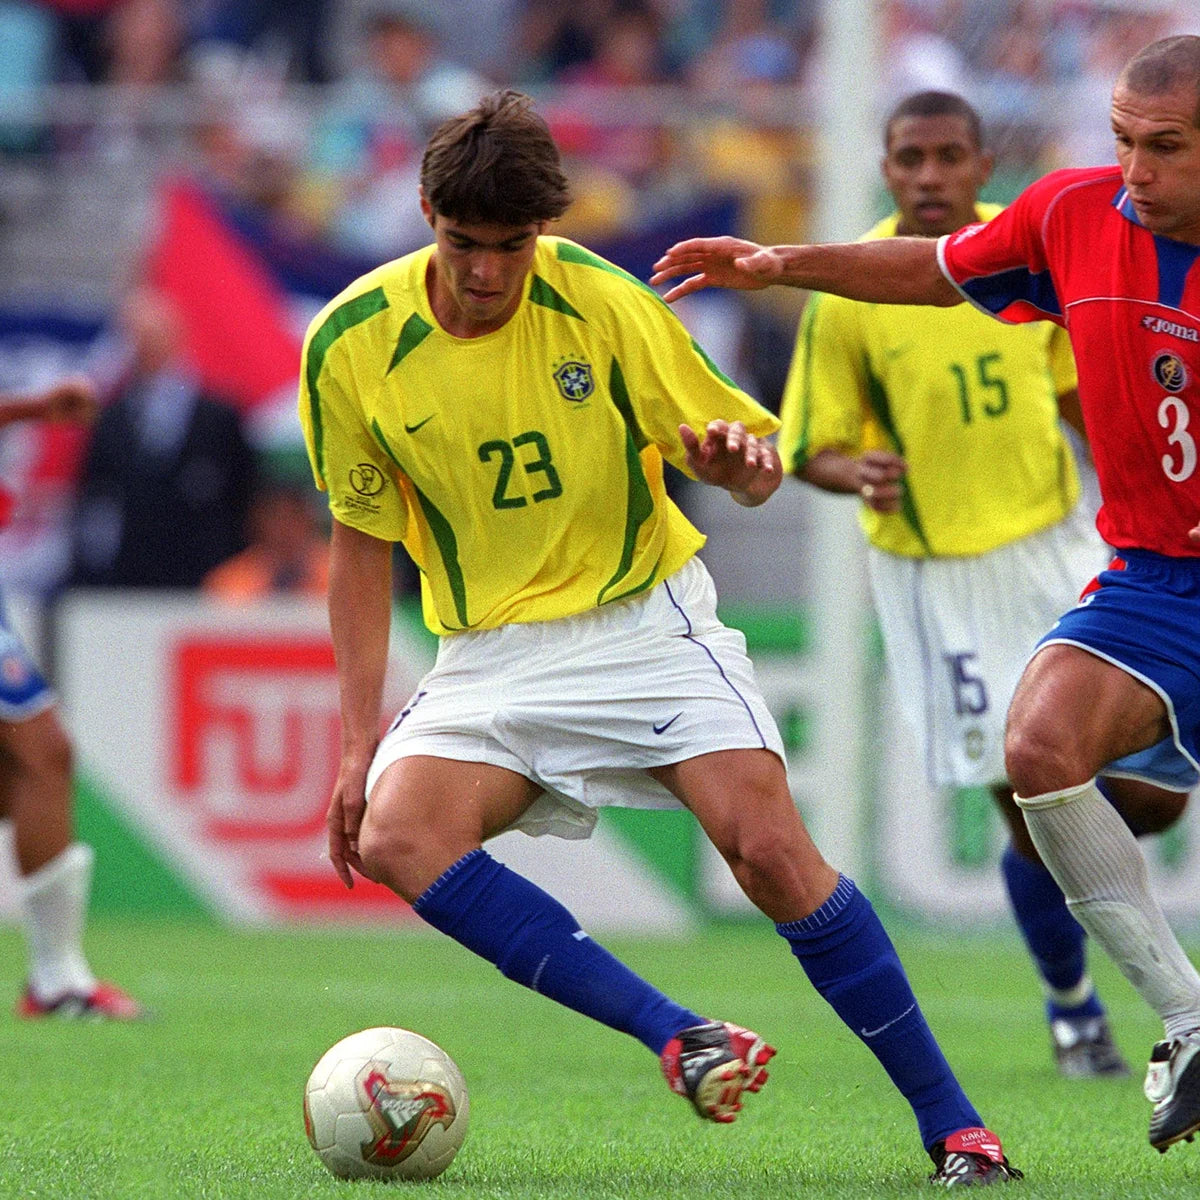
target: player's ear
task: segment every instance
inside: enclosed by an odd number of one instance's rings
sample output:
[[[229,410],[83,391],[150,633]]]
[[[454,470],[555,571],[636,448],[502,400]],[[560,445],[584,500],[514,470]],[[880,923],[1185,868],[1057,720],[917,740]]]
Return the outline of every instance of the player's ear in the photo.
[[[981,187],[989,181],[992,175],[995,164],[995,157],[993,153],[989,151],[984,151],[980,154],[979,163],[979,183]]]
[[[423,187],[419,186],[419,199],[421,210],[426,220],[432,228],[435,225],[434,212],[433,208],[425,194]]]

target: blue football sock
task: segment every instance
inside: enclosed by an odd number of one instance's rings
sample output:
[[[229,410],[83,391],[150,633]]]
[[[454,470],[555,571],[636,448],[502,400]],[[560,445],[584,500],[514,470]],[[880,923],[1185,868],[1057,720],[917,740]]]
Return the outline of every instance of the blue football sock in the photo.
[[[637,1038],[656,1054],[681,1030],[702,1023],[704,1018],[678,1005],[647,983],[584,933],[566,908],[538,887],[477,848],[461,858],[413,902],[413,909],[422,919],[498,967],[505,976],[576,1011]]]
[[[981,1118],[961,1088],[925,1020],[893,946],[869,901],[844,874],[830,898],[809,917],[775,926],[788,943],[813,984],[847,1026],[867,1045],[913,1108],[925,1149],[962,1129],[984,1125]]]
[[[1060,993],[1079,988],[1085,977],[1085,933],[1068,909],[1063,893],[1047,869],[1040,863],[1022,857],[1010,843],[1001,858],[1001,870],[1016,921],[1040,976],[1048,988]],[[1048,1019],[1064,1015],[1081,1016],[1100,1016],[1104,1010],[1092,988],[1076,1005],[1064,1005],[1047,1000]]]

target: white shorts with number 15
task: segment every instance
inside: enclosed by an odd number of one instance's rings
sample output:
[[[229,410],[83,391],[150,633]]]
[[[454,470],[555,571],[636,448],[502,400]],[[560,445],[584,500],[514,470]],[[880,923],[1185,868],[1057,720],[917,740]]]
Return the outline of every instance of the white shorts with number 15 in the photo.
[[[936,786],[977,786],[1003,783],[1006,777],[1003,752],[1006,715],[1015,687],[1039,638],[1077,601],[1080,592],[1111,557],[1084,511],[1078,508],[1069,517],[1049,528],[979,556],[911,559],[870,548],[868,558],[875,603],[882,630],[887,664],[903,715],[916,734],[930,783]]]

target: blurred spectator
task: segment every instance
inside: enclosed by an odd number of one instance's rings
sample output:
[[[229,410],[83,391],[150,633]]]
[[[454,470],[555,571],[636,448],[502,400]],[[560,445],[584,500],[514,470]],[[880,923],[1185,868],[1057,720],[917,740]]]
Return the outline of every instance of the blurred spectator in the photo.
[[[204,184],[225,200],[289,220],[309,221],[304,201],[298,197],[303,187],[304,139],[302,119],[287,103],[260,98],[211,96],[200,107],[190,132]]]
[[[932,90],[952,91],[961,94],[968,92],[970,74],[965,55],[943,28],[940,0],[884,0],[884,40],[886,45],[884,89],[887,97],[900,97],[917,91]]]
[[[790,15],[772,16],[781,7],[770,0],[751,0],[729,5],[710,45],[691,62],[686,75],[703,117],[688,124],[691,169],[714,190],[734,192],[742,200],[742,226],[745,236],[757,239],[772,229],[796,237],[807,219],[808,167],[813,154],[805,128],[801,81],[808,68],[811,43],[803,30],[801,6],[794,6]]]
[[[992,139],[995,154],[1001,159],[1034,164],[1040,162],[1046,142],[1045,89],[1050,80],[1047,10],[1045,5],[1024,0],[1017,0],[1009,8],[1007,22],[993,34],[980,55],[981,78],[976,91],[981,111],[990,119],[989,127],[995,130]]]
[[[209,570],[243,548],[255,462],[236,409],[202,392],[180,361],[180,320],[166,297],[145,287],[133,290],[121,305],[120,324],[125,356],[114,399],[101,411],[86,452],[72,525],[72,584],[120,587],[198,587]]]
[[[1067,5],[1064,20],[1070,15],[1082,60],[1071,78],[1066,79],[1052,118],[1059,127],[1058,159],[1077,165],[1096,165],[1115,162],[1115,146],[1107,116],[1113,81],[1129,57],[1130,47],[1140,46],[1176,32],[1195,32],[1195,8],[1189,22],[1181,22],[1182,7],[1162,0],[1090,0],[1081,14],[1079,2]]]
[[[424,7],[407,0],[370,0],[365,13],[364,61],[336,91],[317,130],[309,157],[312,176],[308,190],[308,208],[314,223],[326,225],[332,241],[342,250],[388,258],[419,245],[428,231],[415,197],[420,154],[432,129],[443,120],[473,106],[494,85],[445,55],[436,28]]]
[[[822,0],[672,0],[667,6],[670,18],[666,36],[668,51],[675,60],[687,65],[708,51],[739,22],[747,26],[764,25],[806,51],[815,41]]]
[[[23,153],[40,149],[44,143],[43,131],[38,128],[35,91],[53,80],[56,27],[52,15],[32,0],[0,0],[0,103],[8,114],[0,127],[0,152]]]
[[[549,114],[556,138],[565,152],[585,158],[594,167],[614,173],[637,186],[649,189],[662,186],[670,161],[670,135],[659,108],[649,90],[666,82],[666,68],[661,54],[661,23],[647,6],[632,6],[616,11],[596,32],[594,53],[589,61],[574,65],[560,74],[561,88]]]
[[[251,501],[248,526],[249,543],[246,548],[210,571],[203,580],[203,592],[217,599],[233,603],[243,603],[274,596],[292,595],[325,599],[328,588],[329,552],[327,539],[312,501],[312,486],[275,480],[262,484]]]
[[[688,70],[688,77],[691,87],[704,94],[735,101],[747,83],[789,84],[798,81],[805,56],[812,43],[783,22],[773,18],[771,0],[743,0],[736,4],[727,6],[724,18],[709,46],[692,60]]]
[[[186,26],[182,0],[40,0],[41,7],[55,15],[60,52],[59,76],[70,82],[107,83],[138,85],[162,83],[177,77],[185,40]]]
[[[609,22],[630,9],[641,9],[642,5],[630,0],[525,0],[524,10],[520,17],[513,51],[512,78],[525,85],[555,81],[568,71],[593,62],[602,33]]]
[[[192,68],[202,79],[233,81],[255,75],[266,84],[282,81],[319,84],[328,82],[335,76],[326,49],[330,43],[335,0],[216,0],[196,34]]]

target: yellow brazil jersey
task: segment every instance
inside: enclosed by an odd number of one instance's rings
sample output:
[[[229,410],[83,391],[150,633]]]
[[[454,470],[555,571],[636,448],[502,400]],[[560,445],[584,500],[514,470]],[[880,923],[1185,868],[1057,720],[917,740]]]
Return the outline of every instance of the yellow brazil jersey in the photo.
[[[679,424],[701,431],[711,419],[741,420],[758,436],[774,433],[778,420],[721,374],[659,297],[646,285],[570,240],[540,237],[519,309],[499,331],[466,340],[442,330],[430,308],[425,281],[432,245],[379,268],[353,283],[314,319],[305,339],[299,409],[316,481],[337,520],[383,540],[401,540],[421,571],[425,620],[438,633],[558,618],[641,592],[677,570],[704,542],[663,490],[663,460],[686,469]]]
[[[869,449],[885,448],[903,456],[908,464],[901,512],[883,515],[863,505],[860,520],[871,543],[885,551],[912,557],[980,554],[1054,524],[1071,510],[1080,494],[1076,466],[1059,421],[1057,396],[1076,387],[1075,367],[1065,331],[1047,322],[1007,326],[965,304],[950,308],[865,303],[815,294],[806,306],[785,391],[780,449],[786,470],[796,472],[820,450],[831,449],[855,456]],[[873,228],[867,238],[895,236],[898,216],[894,215]],[[991,218],[1000,208],[980,204],[980,217]]]

